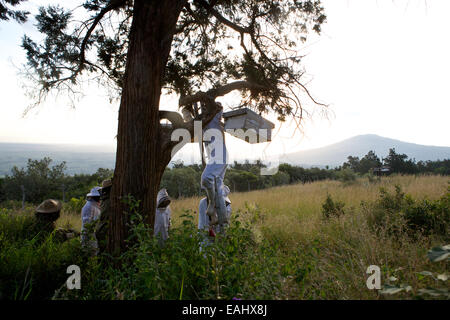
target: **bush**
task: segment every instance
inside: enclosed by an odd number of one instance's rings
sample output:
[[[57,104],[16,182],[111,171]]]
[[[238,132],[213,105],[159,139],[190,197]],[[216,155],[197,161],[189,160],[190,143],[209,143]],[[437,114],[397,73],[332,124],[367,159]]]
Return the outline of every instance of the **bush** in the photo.
[[[83,197],[77,198],[71,198],[69,202],[64,204],[64,209],[69,212],[72,212],[80,214],[83,207],[86,203],[86,200],[84,196]]]
[[[343,202],[337,201],[333,201],[333,200],[330,194],[327,194],[327,197],[325,201],[322,205],[322,212],[324,219],[328,219],[332,217],[338,217],[344,214],[344,209],[345,203]]]
[[[266,243],[256,243],[249,228],[234,220],[227,230],[226,235],[217,235],[215,242],[199,247],[207,235],[199,232],[193,222],[193,215],[188,211],[181,217],[184,219],[181,226],[171,230],[169,239],[161,246],[157,239],[150,237],[150,230],[147,225],[143,224],[140,216],[132,218],[133,225],[129,243],[133,245],[115,262],[122,267],[116,268],[111,263],[104,260],[99,272],[94,276],[91,272],[91,278],[95,278],[97,285],[86,285],[80,290],[62,290],[58,298],[82,299],[86,298],[105,299],[231,299],[235,297],[246,299],[271,299],[281,291],[281,281],[278,269],[277,250]],[[90,282],[83,279],[84,283]]]
[[[4,210],[0,214],[0,299],[49,299],[53,296],[55,289],[64,284],[68,276],[66,272],[67,267],[72,264],[83,265],[79,238],[76,238],[62,243],[54,237],[55,233],[40,232],[36,226],[34,218],[31,214],[15,214]]]
[[[342,182],[347,185],[350,184],[354,183],[356,180],[357,176],[353,170],[348,168],[344,168],[346,169],[342,169],[336,172],[336,179]]]
[[[379,199],[372,204],[362,203],[363,208],[367,209],[369,226],[374,230],[384,229],[391,233],[396,233],[403,229],[411,236],[420,233],[424,235],[436,234],[442,236],[448,236],[448,227],[450,220],[450,189],[448,189],[446,194],[439,199],[434,201],[425,199],[420,201],[416,200],[402,192],[401,187],[397,185],[395,188],[395,193],[390,193],[383,188],[380,188],[380,194]]]

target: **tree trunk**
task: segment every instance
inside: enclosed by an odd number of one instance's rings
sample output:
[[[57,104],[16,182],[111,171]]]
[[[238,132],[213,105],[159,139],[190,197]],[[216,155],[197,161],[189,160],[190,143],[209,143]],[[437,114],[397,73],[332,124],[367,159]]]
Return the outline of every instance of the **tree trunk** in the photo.
[[[129,195],[140,201],[139,211],[145,218],[145,222],[153,226],[156,202],[156,197],[163,172],[171,157],[171,150],[163,145],[161,138],[161,133],[158,113],[163,75],[170,51],[173,35],[178,17],[186,1],[169,0],[161,1],[155,1],[135,0],[132,26],[130,31],[126,70],[124,78],[119,114],[117,142],[116,164],[111,195],[111,218],[109,222],[108,251],[114,254],[121,252],[125,247],[125,241],[128,235],[129,210],[127,205],[123,201]]]

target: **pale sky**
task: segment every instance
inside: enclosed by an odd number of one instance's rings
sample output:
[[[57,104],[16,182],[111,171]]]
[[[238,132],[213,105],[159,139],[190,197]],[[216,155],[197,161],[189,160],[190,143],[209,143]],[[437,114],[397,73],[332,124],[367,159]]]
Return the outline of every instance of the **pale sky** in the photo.
[[[301,53],[307,55],[303,61],[309,77],[308,87],[316,99],[330,105],[329,120],[317,114],[305,124],[304,135],[298,132],[292,137],[293,127],[286,123],[281,126],[277,122],[272,143],[250,145],[231,137],[226,141],[231,153],[243,157],[261,154],[264,149],[267,154],[280,154],[324,146],[356,135],[370,133],[414,143],[443,146],[449,146],[450,127],[448,123],[450,118],[450,43],[449,39],[450,21],[450,0],[411,0],[407,1],[379,0],[332,0],[323,2],[328,19],[321,36],[314,36],[304,45],[300,46]],[[39,108],[22,118],[22,113],[30,102],[24,95],[16,69],[25,62],[25,55],[20,46],[22,34],[31,35],[35,40],[38,36],[31,20],[22,26],[14,22],[0,22],[0,142],[99,144],[115,145],[115,136],[117,131],[118,103],[110,104],[106,95],[94,84],[85,86],[85,97],[76,102],[76,109],[71,109],[64,97],[51,98]],[[176,110],[177,99],[173,97],[162,97],[161,109]],[[234,106],[238,103],[231,95],[218,99],[226,106]],[[198,152],[198,146],[190,145],[183,153]],[[30,4],[37,3],[45,3],[30,0]]]

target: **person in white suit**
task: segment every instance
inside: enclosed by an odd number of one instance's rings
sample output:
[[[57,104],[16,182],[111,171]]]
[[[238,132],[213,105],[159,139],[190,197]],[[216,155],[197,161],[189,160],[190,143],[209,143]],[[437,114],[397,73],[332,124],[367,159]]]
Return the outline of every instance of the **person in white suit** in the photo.
[[[171,223],[171,214],[170,203],[171,201],[166,189],[162,189],[158,192],[157,199],[157,206],[155,215],[154,232],[154,236],[159,238],[160,244],[162,244],[168,239],[169,235],[169,231]]]
[[[218,224],[212,224],[209,217],[206,212],[208,205],[208,200],[206,196],[200,200],[199,205],[198,230],[202,233],[209,232],[209,236],[214,236],[218,232],[222,232],[224,228],[225,228],[227,224],[222,225]],[[232,209],[231,205],[231,201],[228,196],[230,192],[229,186],[224,185],[223,191],[223,195],[226,205],[226,209],[227,221],[229,221],[231,217]]]
[[[224,138],[224,127],[221,121],[223,109],[222,107],[221,109],[203,130],[203,138],[207,155],[207,163],[201,177],[201,186],[206,192],[207,198],[210,200],[207,204],[206,214],[210,217],[210,222],[213,224],[226,224],[227,222],[226,207],[223,194],[225,173],[228,165],[228,155]]]
[[[82,223],[81,232],[81,242],[83,247],[87,249],[93,250],[94,254],[97,254],[98,250],[98,245],[96,237],[94,232],[95,228],[94,223],[99,219],[101,214],[100,203],[100,187],[94,187],[86,196],[87,200],[81,212]]]

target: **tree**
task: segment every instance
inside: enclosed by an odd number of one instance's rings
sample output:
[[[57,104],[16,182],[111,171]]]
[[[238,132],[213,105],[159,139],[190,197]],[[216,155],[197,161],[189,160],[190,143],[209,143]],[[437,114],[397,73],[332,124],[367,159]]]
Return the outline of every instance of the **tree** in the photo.
[[[395,150],[395,148],[391,148],[387,157],[383,159],[385,165],[386,165],[390,167],[391,172],[396,173],[402,173],[411,174],[416,173],[418,169],[415,163],[412,159],[407,160],[408,156],[405,154],[397,154]]]
[[[359,157],[349,156],[347,158],[347,162],[344,162],[342,167],[344,168],[342,169],[346,169],[348,168],[354,171],[354,172],[358,172],[360,168],[360,161]]]
[[[4,180],[3,187],[6,199],[17,200],[22,200],[22,185],[24,189],[27,201],[35,203],[38,203],[49,197],[59,198],[62,193],[61,187],[65,177],[66,164],[64,161],[59,164],[50,167],[53,159],[46,157],[40,160],[35,160],[29,159],[27,165],[26,169],[14,166],[11,171],[11,175],[7,175]]]
[[[18,10],[14,10],[11,8],[17,5],[24,0],[2,0],[0,3],[0,20],[4,20],[8,21],[11,18],[15,20],[20,23],[23,23],[27,21],[27,17],[30,13],[28,11]]]
[[[178,141],[171,141],[171,133],[177,129],[187,129],[193,137],[195,119],[207,124],[220,108],[214,100],[234,90],[241,90],[243,104],[259,112],[275,112],[281,121],[288,117],[296,119],[299,125],[308,113],[303,104],[307,98],[317,106],[326,107],[315,101],[302,82],[304,71],[296,46],[306,39],[307,33],[312,30],[318,33],[326,19],[320,1],[190,0],[145,1],[141,0],[88,0],[75,10],[69,11],[56,5],[40,9],[36,17],[38,30],[46,37],[40,45],[25,35],[22,44],[27,54],[29,77],[38,85],[35,94],[37,104],[51,91],[58,90],[73,96],[78,85],[84,80],[93,78],[112,89],[120,98],[116,161],[111,198],[112,218],[109,225],[109,252],[123,250],[127,236],[128,208],[122,200],[128,194],[141,201],[139,209],[149,224],[153,223],[158,186],[165,168],[173,156],[172,152]],[[178,93],[180,107],[192,107],[194,103],[201,102],[203,111],[192,121],[184,122],[178,113],[159,111],[161,93]],[[160,119],[168,119],[172,126],[160,126]]]
[[[378,167],[382,165],[380,158],[376,155],[374,151],[370,150],[360,161],[359,170],[358,172],[362,174],[367,173],[373,168]]]

